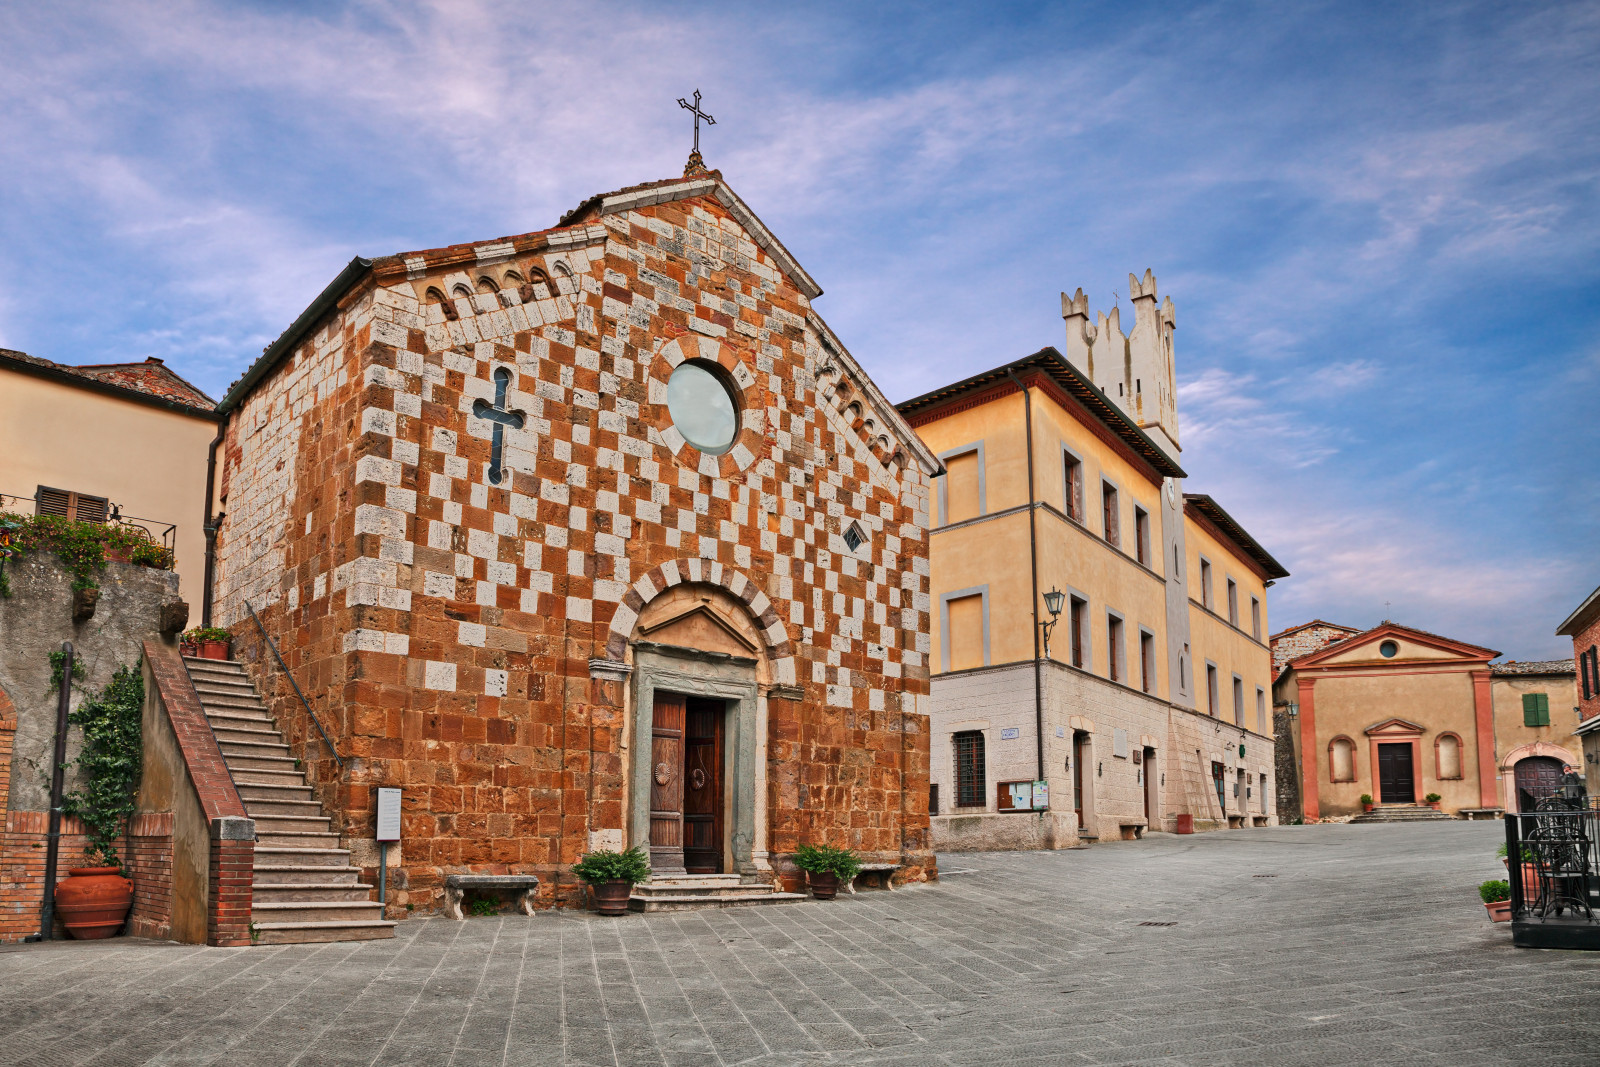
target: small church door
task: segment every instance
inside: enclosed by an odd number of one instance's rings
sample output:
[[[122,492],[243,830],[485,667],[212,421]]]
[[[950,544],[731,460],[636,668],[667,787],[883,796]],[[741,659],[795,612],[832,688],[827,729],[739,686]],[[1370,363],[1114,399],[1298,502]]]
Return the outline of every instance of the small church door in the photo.
[[[721,873],[723,869],[723,749],[725,701],[689,696],[686,711],[684,792],[684,866],[689,873]]]
[[[650,820],[650,848],[652,867],[659,870],[677,870],[683,868],[683,786],[684,732],[687,699],[685,695],[656,691],[653,701]]]
[[[1416,800],[1412,756],[1412,746],[1410,742],[1397,743],[1379,743],[1378,748],[1380,803],[1395,803],[1414,804]]]

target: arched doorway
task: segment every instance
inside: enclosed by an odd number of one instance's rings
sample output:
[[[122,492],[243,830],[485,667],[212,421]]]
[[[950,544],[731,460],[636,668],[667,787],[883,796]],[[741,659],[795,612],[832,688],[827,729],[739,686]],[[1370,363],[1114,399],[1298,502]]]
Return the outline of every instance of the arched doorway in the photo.
[[[1518,761],[1514,768],[1515,785],[1518,810],[1524,812],[1535,810],[1538,801],[1555,793],[1560,786],[1563,772],[1561,760],[1548,756],[1531,756]]]

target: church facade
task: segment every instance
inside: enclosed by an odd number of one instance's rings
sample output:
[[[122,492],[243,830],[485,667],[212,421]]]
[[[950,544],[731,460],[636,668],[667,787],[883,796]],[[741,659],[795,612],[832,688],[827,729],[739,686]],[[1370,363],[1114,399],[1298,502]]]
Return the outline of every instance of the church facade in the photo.
[[[575,893],[567,867],[593,848],[645,847],[657,871],[730,874],[795,885],[791,855],[800,843],[844,844],[919,881],[935,872],[928,836],[929,487],[940,466],[810,305],[821,289],[714,170],[592,197],[544,232],[351,263],[225,397],[215,607],[356,861],[375,874],[374,787],[402,788],[402,841],[388,852],[391,915],[435,907],[447,873],[539,873],[546,902]],[[261,641],[272,637],[343,762],[337,764]]]

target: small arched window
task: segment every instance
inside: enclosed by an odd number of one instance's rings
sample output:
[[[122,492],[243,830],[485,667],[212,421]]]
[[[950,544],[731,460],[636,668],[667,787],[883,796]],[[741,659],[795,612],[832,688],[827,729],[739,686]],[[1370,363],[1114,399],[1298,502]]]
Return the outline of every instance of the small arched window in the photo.
[[[1436,777],[1441,780],[1458,780],[1462,778],[1462,742],[1459,736],[1453,733],[1443,733],[1436,738]]]
[[[1347,737],[1340,736],[1333,739],[1329,746],[1330,780],[1334,782],[1353,782],[1356,778],[1355,755],[1355,744]]]

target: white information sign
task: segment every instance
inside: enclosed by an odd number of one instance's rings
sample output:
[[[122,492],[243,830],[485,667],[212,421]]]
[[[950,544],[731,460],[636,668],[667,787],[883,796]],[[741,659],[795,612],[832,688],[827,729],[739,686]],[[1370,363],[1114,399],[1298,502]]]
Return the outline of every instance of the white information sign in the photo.
[[[379,787],[377,791],[377,821],[376,840],[380,842],[390,842],[399,841],[401,836],[401,800],[402,790],[398,788]]]
[[[1048,782],[1044,780],[1032,782],[1032,809],[1037,810],[1049,810]]]

